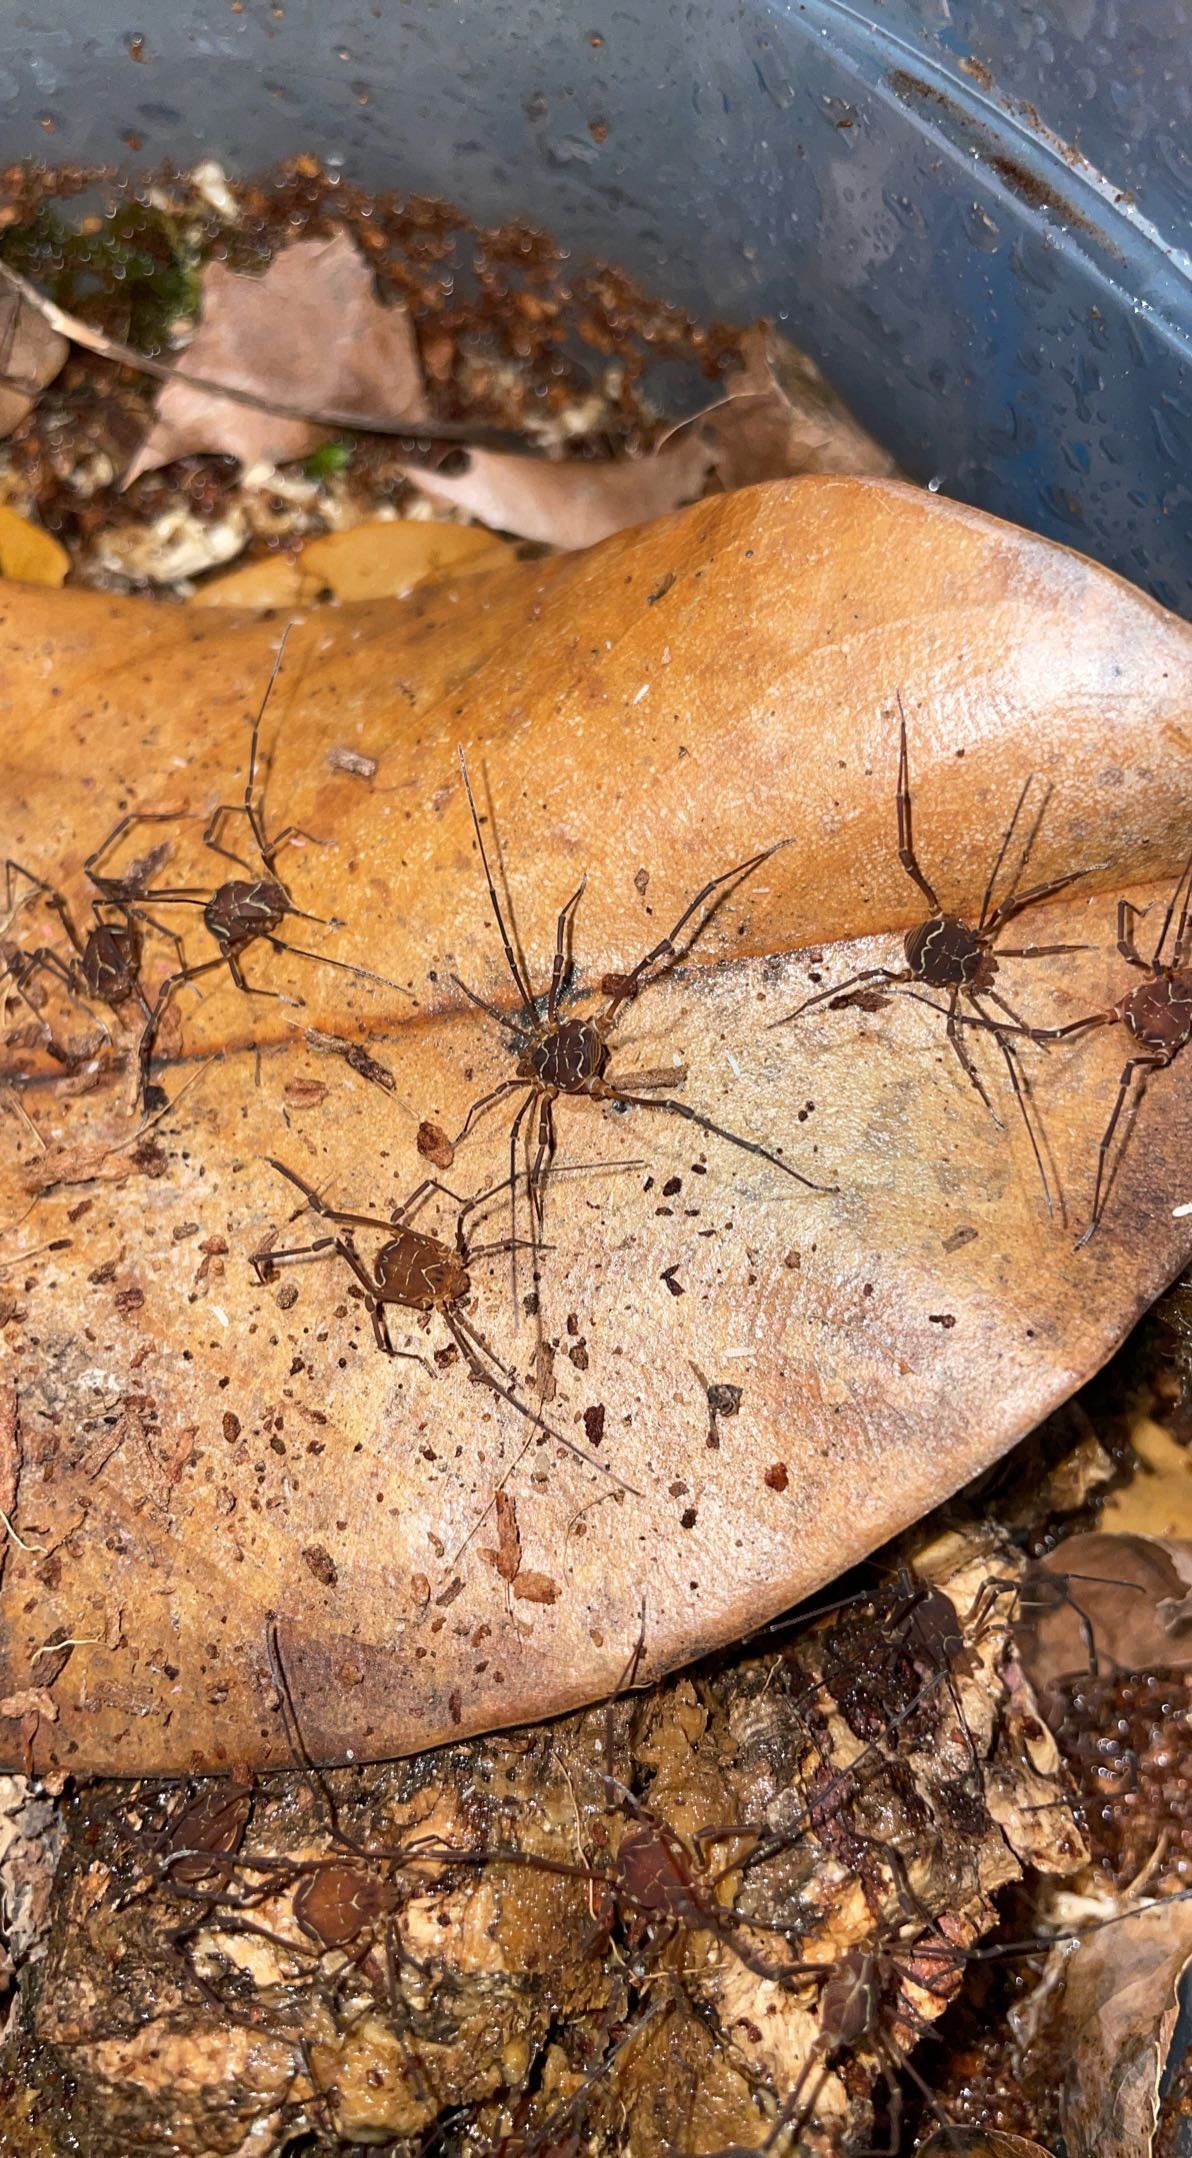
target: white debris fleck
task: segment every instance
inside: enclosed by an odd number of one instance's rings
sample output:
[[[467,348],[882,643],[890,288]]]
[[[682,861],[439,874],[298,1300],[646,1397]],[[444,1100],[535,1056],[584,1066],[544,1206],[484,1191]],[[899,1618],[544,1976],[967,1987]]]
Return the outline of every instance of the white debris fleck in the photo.
[[[215,159],[201,161],[193,168],[189,176],[192,183],[207,202],[219,215],[235,223],[240,222],[240,207],[235,196],[229,188],[223,168]]]
[[[649,682],[645,682],[639,687],[631,701],[631,705],[635,706],[641,702],[648,694],[651,686]]]

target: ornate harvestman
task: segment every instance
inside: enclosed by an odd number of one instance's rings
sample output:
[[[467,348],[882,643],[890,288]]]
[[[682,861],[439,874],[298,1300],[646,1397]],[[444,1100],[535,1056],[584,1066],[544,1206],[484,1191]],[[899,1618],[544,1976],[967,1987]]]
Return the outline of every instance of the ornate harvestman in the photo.
[[[1058,894],[1087,871],[1074,871],[1022,890],[1021,883],[1053,791],[1049,783],[1018,847],[1017,860],[1005,896],[995,905],[995,888],[1021,826],[1033,775],[1028,775],[994,858],[976,922],[946,912],[919,862],[914,842],[906,724],[900,698],[900,753],[896,799],[899,861],[929,903],[931,914],[905,934],[905,968],[869,967],[814,995],[773,1024],[786,1025],[825,1002],[836,1008],[852,1001],[849,992],[866,983],[883,983],[890,991],[903,990],[946,1015],[946,1036],[960,1065],[996,1125],[1004,1128],[963,1037],[963,1027],[975,1025],[992,1034],[1004,1061],[1033,1152],[1049,1213],[1053,1210],[1051,1188],[1011,1036],[1046,1039],[1017,1014],[995,985],[1001,961],[1012,958],[1034,959],[1088,948],[1073,944],[1008,948],[998,942],[1003,930],[1026,909]],[[948,998],[946,1008],[921,995],[922,988],[943,990]],[[1009,1027],[985,1008],[991,1005],[1011,1023]]]
[[[459,989],[500,1027],[516,1060],[515,1073],[472,1104],[454,1146],[460,1146],[486,1111],[515,1093],[524,1093],[509,1130],[510,1190],[524,1181],[536,1237],[541,1237],[546,1186],[557,1145],[555,1102],[562,1096],[664,1113],[681,1119],[782,1171],[807,1189],[824,1192],[838,1189],[809,1179],[768,1148],[737,1133],[676,1098],[631,1090],[609,1073],[610,1040],[628,1005],[678,961],[680,936],[695,916],[706,909],[691,938],[693,942],[725,891],[751,875],[787,841],[780,841],[705,883],[673,926],[626,974],[605,974],[599,986],[605,1005],[587,1017],[559,1016],[572,972],[571,942],[574,919],[587,882],[584,878],[558,913],[550,983],[544,995],[535,996],[510,915],[509,921],[499,899],[462,748],[460,766],[492,910],[521,1009],[512,1017],[453,976]],[[519,1171],[517,1145],[526,1127],[527,1167]],[[639,1088],[667,1083],[652,1077],[638,1081]]]

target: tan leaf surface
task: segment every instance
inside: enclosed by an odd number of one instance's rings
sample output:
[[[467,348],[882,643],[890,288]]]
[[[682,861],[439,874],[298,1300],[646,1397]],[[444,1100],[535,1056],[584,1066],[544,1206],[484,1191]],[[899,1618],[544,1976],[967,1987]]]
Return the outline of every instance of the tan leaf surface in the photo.
[[[40,311],[15,290],[0,291],[0,439],[10,435],[36,404],[38,392],[58,375],[70,350],[68,340],[46,322]]]
[[[1068,2158],[1149,2158],[1157,2120],[1158,2088],[1178,2013],[1178,1988],[1192,1955],[1192,1903],[1167,1899],[1105,1927],[1080,1943],[1067,1967],[1063,2000],[1056,2023],[1061,2122]]]
[[[370,269],[349,236],[340,230],[331,240],[301,240],[278,253],[261,277],[236,273],[214,260],[203,269],[201,320],[181,364],[187,373],[314,411],[338,406],[373,413],[384,420],[424,417],[426,406],[413,330],[403,309],[383,306],[376,296]],[[325,435],[318,427],[231,402],[179,381],[166,383],[159,395],[155,423],[131,463],[125,482],[193,451],[235,455],[245,464],[288,461],[306,455]]]
[[[1038,941],[1088,944],[1056,964],[1007,961],[1017,999],[1041,1023],[1076,1017],[1123,993],[1113,900],[1166,898],[1187,847],[1192,633],[1122,583],[1065,551],[896,483],[814,478],[724,497],[583,554],[437,584],[295,627],[268,722],[270,829],[294,822],[323,843],[286,849],[280,863],[302,908],[347,927],[300,923],[304,942],[397,979],[419,1000],[252,949],[247,976],[306,1005],[246,998],[215,974],[181,997],[163,1078],[176,1106],[130,1151],[129,1075],[110,1061],[66,1082],[19,1043],[8,1053],[43,1141],[76,1161],[124,1145],[135,1175],[29,1197],[35,1138],[4,1106],[0,1257],[24,1301],[3,1339],[22,1393],[21,1533],[50,1559],[10,1546],[1,1602],[3,1692],[44,1680],[48,1640],[75,1642],[52,1684],[60,1721],[35,1733],[38,1762],[135,1770],[287,1758],[264,1642],[275,1618],[312,1748],[379,1755],[591,1699],[617,1682],[640,1640],[639,1677],[729,1639],[835,1575],[1004,1451],[1099,1365],[1190,1251],[1192,1223],[1172,1213],[1187,1172],[1192,1058],[1152,1082],[1098,1237],[1074,1250],[1124,1050],[1116,1027],[1029,1058],[1070,1220],[1050,1220],[995,1057],[973,1040],[1006,1128],[994,1125],[947,1050],[939,1017],[907,997],[768,1029],[820,980],[901,956],[901,935],[924,912],[895,852],[896,692],[911,725],[918,849],[950,905],[975,912],[1004,826],[1029,772],[1055,784],[1030,874],[1102,866],[1027,922]],[[559,1103],[561,1177],[549,1188],[540,1326],[511,1300],[507,1254],[474,1264],[471,1318],[555,1431],[605,1465],[591,1469],[473,1381],[440,1322],[393,1312],[395,1344],[426,1362],[382,1358],[347,1268],[317,1261],[258,1285],[247,1260],[265,1241],[308,1242],[320,1226],[266,1164],[274,1154],[339,1204],[387,1212],[428,1173],[419,1127],[457,1134],[469,1105],[512,1071],[498,1031],[452,982],[513,1008],[458,779],[457,742],[489,786],[534,985],[546,982],[558,908],[587,871],[574,948],[586,991],[657,941],[703,881],[781,836],[794,841],[728,898],[684,965],[630,1008],[613,1038],[615,1073],[676,1069],[676,1097],[765,1144],[838,1193],[816,1193],[675,1118]],[[0,614],[12,776],[6,850],[48,873],[82,906],[81,862],[126,805],[207,813],[242,787],[249,723],[272,660],[277,624],[81,594],[23,595]],[[509,1117],[494,1109],[456,1153],[445,1180],[466,1194],[507,1176]],[[521,1568],[553,1601],[513,1598],[493,1565],[498,1490],[516,1500]],[[226,868],[182,825],[158,881],[211,890]],[[395,1081],[392,1093],[306,1036],[366,1042]],[[368,785],[327,755],[342,744],[377,767]],[[150,935],[144,973],[151,988],[173,955]],[[213,951],[193,912],[181,924],[196,958]],[[419,1220],[450,1235],[455,1209],[441,1200]]]
[[[293,556],[278,553],[205,581],[190,598],[190,606],[303,607],[325,600],[340,602],[406,596],[416,584],[432,577],[465,569],[495,569],[513,554],[511,548],[480,527],[413,518],[371,521],[309,540]]]
[[[62,585],[71,567],[69,554],[52,535],[19,515],[5,504],[0,504],[0,575],[5,579],[56,588]]]
[[[854,418],[812,359],[762,324],[742,338],[743,367],[730,379],[726,399],[686,422],[666,439],[673,444],[694,430],[708,448],[711,465],[726,490],[808,472],[881,477],[895,476],[895,460]]]

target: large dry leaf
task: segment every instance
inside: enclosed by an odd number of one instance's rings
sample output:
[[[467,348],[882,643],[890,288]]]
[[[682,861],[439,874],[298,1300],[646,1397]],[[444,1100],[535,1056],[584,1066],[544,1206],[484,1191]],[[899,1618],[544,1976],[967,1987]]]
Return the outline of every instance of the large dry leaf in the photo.
[[[41,389],[55,378],[64,364],[70,348],[67,339],[48,323],[38,309],[20,293],[10,288],[0,293],[0,439],[10,435],[36,404]]]
[[[1094,1668],[1129,1671],[1192,1666],[1192,1542],[1140,1534],[1091,1532],[1065,1538],[1041,1563],[1046,1573],[1054,1577],[1058,1597],[1051,1608],[1036,1597],[1020,1638],[1021,1659],[1039,1690]]]
[[[376,414],[381,420],[421,419],[427,410],[414,334],[405,311],[378,302],[370,269],[349,236],[341,230],[330,240],[302,240],[281,251],[260,277],[239,274],[212,260],[203,270],[201,320],[181,364],[184,372],[315,412],[338,406]],[[198,450],[236,456],[245,464],[288,461],[304,455],[324,437],[318,426],[222,399],[181,380],[167,383],[158,397],[156,419],[126,474],[126,486],[142,473]]]
[[[325,1755],[380,1754],[590,1699],[619,1680],[639,1641],[649,1674],[735,1636],[840,1571],[1000,1454],[1095,1369],[1190,1252],[1186,1186],[1192,1058],[1154,1080],[1098,1237],[1074,1250],[1123,1051],[1113,1029],[1030,1060],[1072,1217],[1052,1221],[987,1045],[974,1047],[1009,1121],[998,1130],[946,1050],[939,1018],[908,998],[766,1030],[820,979],[897,956],[922,906],[895,853],[896,693],[911,724],[919,850],[952,906],[975,909],[1008,814],[1028,772],[1055,783],[1031,874],[1100,868],[1032,921],[1031,935],[1090,949],[1015,972],[1017,994],[1039,1020],[1065,1020],[1122,993],[1113,899],[1165,897],[1187,846],[1192,633],[1121,582],[1065,551],[898,484],[815,478],[724,497],[599,548],[342,611],[293,630],[268,725],[271,825],[295,822],[325,842],[282,857],[302,906],[347,928],[301,924],[312,944],[396,976],[420,1001],[252,952],[248,976],[307,1005],[248,1000],[216,976],[181,1001],[166,1083],[177,1106],[131,1148],[125,1072],[42,1080],[22,1092],[43,1144],[5,1114],[4,1258],[19,1310],[3,1339],[22,1392],[19,1532],[48,1557],[9,1547],[0,1691],[50,1685],[60,1714],[33,1735],[37,1760],[121,1770],[287,1757],[265,1658],[266,1621],[276,1619],[310,1744]],[[258,1287],[247,1259],[268,1235],[304,1242],[314,1230],[263,1158],[273,1153],[343,1204],[387,1210],[428,1171],[420,1150],[511,1068],[496,1031],[452,983],[455,972],[507,1010],[512,1004],[454,761],[458,741],[489,782],[534,982],[545,981],[558,907],[587,870],[575,954],[589,988],[658,939],[703,880],[783,835],[794,841],[726,902],[685,965],[638,1003],[615,1038],[617,1071],[675,1068],[678,1095],[841,1189],[821,1195],[673,1119],[562,1101],[560,1159],[583,1167],[550,1188],[541,1328],[510,1304],[508,1258],[477,1264],[473,1316],[552,1425],[640,1493],[562,1452],[452,1364],[389,1363],[342,1268],[314,1263]],[[13,774],[6,846],[81,897],[80,861],[128,803],[201,812],[235,796],[278,625],[85,594],[23,596],[0,619]],[[508,1119],[492,1112],[444,1174],[464,1192],[506,1175]],[[515,1599],[499,1567],[498,1489],[516,1501],[521,1571],[551,1585],[553,1601]],[[163,873],[170,883],[221,874],[189,825]],[[451,1345],[440,1326],[396,1325],[397,1345],[432,1357]],[[377,760],[370,788],[328,752]],[[123,1146],[120,1177],[97,1183],[106,1145]],[[590,1169],[638,1156],[645,1172]]]
[[[65,548],[49,533],[19,515],[6,505],[0,504],[0,575],[6,579],[56,588],[62,585],[71,567],[70,557]]]
[[[1158,2088],[1178,2014],[1178,1988],[1192,1957],[1192,1903],[1171,1898],[1134,1912],[1083,1940],[1067,1966],[1063,2000],[1056,2022],[1061,2123],[1068,2158],[1149,2158],[1158,2115]]]
[[[510,544],[475,526],[412,518],[370,521],[308,540],[293,555],[276,553],[205,581],[190,598],[190,605],[298,609],[321,601],[342,603],[365,599],[405,597],[420,581],[445,574],[497,567],[513,553]]]

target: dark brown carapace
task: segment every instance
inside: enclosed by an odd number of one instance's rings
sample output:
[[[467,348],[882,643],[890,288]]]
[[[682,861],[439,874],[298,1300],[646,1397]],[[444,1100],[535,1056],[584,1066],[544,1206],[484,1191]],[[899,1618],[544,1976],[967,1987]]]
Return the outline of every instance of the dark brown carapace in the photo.
[[[601,982],[602,1007],[584,1017],[562,1016],[559,1008],[573,977],[572,936],[575,915],[586,884],[581,883],[558,914],[550,982],[545,994],[536,998],[515,934],[498,895],[462,748],[460,767],[494,918],[521,1009],[514,1017],[484,999],[456,977],[457,987],[501,1026],[516,1057],[514,1074],[472,1104],[454,1146],[460,1146],[486,1111],[512,1094],[523,1094],[509,1130],[511,1191],[522,1185],[528,1197],[535,1239],[542,1234],[545,1187],[558,1146],[554,1104],[563,1097],[656,1111],[685,1120],[706,1133],[767,1162],[812,1191],[833,1191],[838,1187],[817,1183],[794,1168],[776,1152],[731,1130],[679,1099],[643,1090],[669,1082],[652,1074],[642,1076],[635,1089],[610,1075],[611,1039],[625,1008],[678,961],[684,930],[701,915],[688,941],[694,940],[728,890],[754,873],[786,841],[765,849],[704,884],[670,930],[626,973],[606,974]],[[519,1170],[518,1145],[525,1129],[526,1161]]]
[[[1131,1092],[1140,1095],[1150,1075],[1169,1066],[1192,1039],[1192,854],[1188,855],[1165,910],[1151,959],[1145,960],[1136,949],[1135,926],[1140,911],[1129,901],[1119,900],[1117,910],[1117,947],[1123,959],[1145,977],[1107,1009],[1054,1029],[1034,1031],[1032,1038],[1053,1041],[1078,1035],[1101,1026],[1122,1024],[1136,1047],[1123,1068],[1115,1100],[1100,1145],[1089,1221],[1078,1242],[1078,1248],[1088,1242],[1098,1229],[1134,1120],[1130,1119],[1114,1159],[1114,1140]],[[1171,937],[1170,956],[1163,956]]]
[[[774,1024],[784,1026],[819,1005],[846,1006],[863,984],[882,985],[878,992],[903,990],[930,1004],[921,992],[931,989],[945,994],[946,1035],[959,1064],[995,1123],[1002,1124],[964,1038],[963,1028],[975,1026],[994,1036],[1031,1144],[1048,1210],[1052,1212],[1052,1195],[1039,1132],[1028,1106],[1029,1091],[1020,1067],[1015,1038],[1045,1039],[1016,1013],[996,985],[1001,961],[1010,958],[1038,958],[1085,948],[1066,944],[1007,948],[997,942],[1006,926],[1026,909],[1058,894],[1085,872],[1072,872],[1022,890],[1021,884],[1053,790],[1047,785],[1029,824],[1023,824],[1032,778],[1028,776],[994,859],[976,923],[945,911],[920,865],[915,848],[906,723],[899,696],[900,744],[896,799],[899,860],[933,911],[904,937],[905,968],[869,967],[814,995]],[[1007,891],[995,905],[994,895],[999,878],[1011,854],[1017,854]]]
[[[544,1422],[541,1416],[517,1391],[513,1375],[499,1360],[466,1314],[473,1293],[469,1267],[478,1259],[509,1251],[510,1239],[479,1247],[468,1243],[466,1221],[507,1189],[504,1183],[464,1200],[435,1178],[424,1179],[391,1217],[381,1217],[330,1207],[298,1173],[272,1158],[269,1165],[302,1193],[308,1205],[339,1230],[304,1246],[263,1250],[252,1255],[251,1262],[260,1279],[266,1279],[273,1265],[305,1258],[337,1256],[348,1265],[363,1290],[378,1346],[385,1354],[418,1362],[434,1376],[433,1368],[418,1353],[394,1347],[386,1317],[390,1309],[438,1315],[475,1378],[509,1404],[522,1417],[585,1464],[613,1477],[623,1489],[635,1492],[610,1467]],[[410,1217],[433,1192],[447,1197],[457,1206],[455,1242],[451,1244],[412,1225]],[[357,1248],[351,1231],[357,1226],[386,1232],[369,1270]]]
[[[280,640],[274,665],[252,725],[247,774],[242,802],[217,805],[203,831],[203,844],[246,873],[226,879],[211,892],[191,887],[153,887],[153,860],[119,877],[104,866],[113,849],[129,830],[146,821],[160,821],[164,813],[134,811],[123,817],[85,865],[92,882],[105,900],[122,906],[131,923],[131,908],[183,906],[200,909],[204,927],[218,948],[214,957],[188,963],[179,947],[177,968],[163,980],[146,1019],[139,1047],[140,1088],[149,1101],[154,1050],[164,1015],[179,987],[225,966],[239,991],[258,996],[278,995],[247,981],[241,960],[254,943],[396,989],[401,987],[370,969],[317,953],[277,936],[287,918],[331,923],[299,907],[278,873],[276,860],[287,843],[311,838],[292,824],[270,837],[264,812],[264,781],[258,786],[261,727],[282,666],[289,629]],[[260,869],[223,843],[226,819],[243,816]]]
[[[90,925],[80,929],[64,893],[12,858],[4,862],[9,920],[12,914],[16,878],[27,881],[26,901],[39,896],[57,917],[69,941],[66,955],[43,943],[31,951],[5,946],[5,973],[17,991],[29,1002],[28,987],[39,973],[59,980],[72,998],[84,1003],[99,1003],[114,1011],[134,1000],[147,1020],[150,1008],[140,979],[144,948],[144,923],[120,888],[92,902]],[[47,1048],[60,1062],[71,1063],[75,1059],[57,1044],[46,1022],[40,1022]],[[167,849],[156,849],[151,861],[159,865]]]

